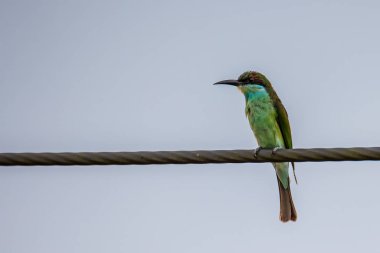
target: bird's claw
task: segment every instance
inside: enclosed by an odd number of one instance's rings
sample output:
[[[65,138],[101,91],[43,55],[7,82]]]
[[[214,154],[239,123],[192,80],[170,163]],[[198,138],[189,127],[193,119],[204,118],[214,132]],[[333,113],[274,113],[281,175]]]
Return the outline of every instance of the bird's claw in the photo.
[[[272,155],[274,155],[278,152],[277,151],[281,149],[280,147],[275,147],[277,148],[273,148],[272,151]]]
[[[258,147],[254,150],[253,154],[255,159],[257,159],[257,156],[260,150],[262,150],[262,147]]]

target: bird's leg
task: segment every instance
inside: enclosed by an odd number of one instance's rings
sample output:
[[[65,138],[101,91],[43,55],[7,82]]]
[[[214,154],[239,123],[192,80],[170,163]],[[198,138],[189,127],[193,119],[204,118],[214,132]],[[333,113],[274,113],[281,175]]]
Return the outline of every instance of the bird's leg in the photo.
[[[257,156],[260,150],[262,150],[262,147],[258,146],[260,147],[258,147],[255,149],[253,154],[255,159],[257,159]]]
[[[275,155],[277,151],[281,149],[280,147],[276,147],[272,149],[272,155]]]

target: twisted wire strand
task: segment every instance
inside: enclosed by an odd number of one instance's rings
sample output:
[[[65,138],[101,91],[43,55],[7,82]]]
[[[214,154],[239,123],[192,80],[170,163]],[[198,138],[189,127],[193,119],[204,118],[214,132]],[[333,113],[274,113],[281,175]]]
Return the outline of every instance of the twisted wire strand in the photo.
[[[337,161],[353,161],[380,160],[380,147],[357,147],[353,148],[322,148],[300,149],[281,149],[273,153],[272,150],[264,149],[260,150],[255,158],[253,150],[209,150],[187,151],[151,151],[129,152],[104,152],[54,153],[0,153],[0,166],[50,166],[59,165],[63,166],[84,165],[139,165],[162,164],[196,164],[219,163],[252,163],[293,161],[294,162],[314,162]]]

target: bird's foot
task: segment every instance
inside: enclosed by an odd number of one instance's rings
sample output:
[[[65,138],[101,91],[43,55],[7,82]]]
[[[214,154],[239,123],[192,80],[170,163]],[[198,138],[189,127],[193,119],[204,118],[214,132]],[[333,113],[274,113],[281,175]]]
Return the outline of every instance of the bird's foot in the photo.
[[[253,153],[255,159],[257,159],[257,156],[260,150],[262,150],[262,146],[261,148],[260,146],[256,148]]]
[[[277,151],[281,149],[280,147],[275,147],[277,148],[273,148],[272,151],[272,155],[274,155],[278,152]]]

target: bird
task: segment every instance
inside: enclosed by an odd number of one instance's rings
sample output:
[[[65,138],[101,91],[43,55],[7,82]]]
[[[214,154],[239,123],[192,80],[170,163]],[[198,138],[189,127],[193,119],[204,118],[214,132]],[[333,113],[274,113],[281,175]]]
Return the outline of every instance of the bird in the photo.
[[[251,128],[256,138],[259,147],[255,149],[254,154],[255,158],[261,149],[272,149],[273,154],[280,148],[290,149],[293,147],[292,140],[291,130],[287,112],[284,106],[269,80],[261,73],[254,71],[247,71],[239,76],[237,80],[225,80],[214,83],[214,85],[229,85],[236,86],[243,94],[245,98],[245,113],[248,119]],[[297,221],[297,214],[292,197],[291,193],[289,175],[289,162],[274,162],[272,164],[275,170],[279,189],[280,207],[280,212],[279,217],[282,222]],[[293,171],[294,172],[294,163],[292,163]],[[294,174],[296,183],[297,180]]]

